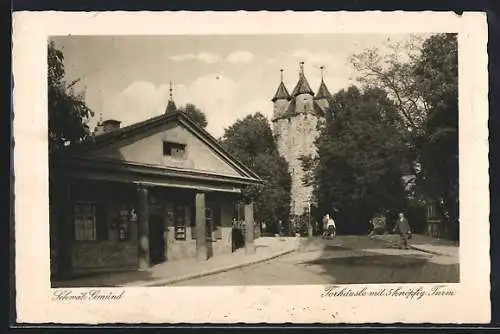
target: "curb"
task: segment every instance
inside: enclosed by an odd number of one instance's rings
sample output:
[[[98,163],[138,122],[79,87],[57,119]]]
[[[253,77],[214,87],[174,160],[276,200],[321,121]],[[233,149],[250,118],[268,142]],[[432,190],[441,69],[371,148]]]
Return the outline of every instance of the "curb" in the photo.
[[[136,285],[132,283],[125,285],[121,285],[121,287],[157,287],[171,284],[179,282],[193,279],[216,274],[260,263],[268,261],[291,253],[296,251],[295,247],[294,249],[281,252],[268,257],[246,262],[215,269],[205,271],[200,273],[190,274],[178,277],[167,279],[158,279],[151,282],[144,282],[146,283]]]
[[[422,252],[434,255],[443,256],[445,256],[450,257],[451,255],[434,251],[429,250],[421,248],[417,246],[410,246],[409,248]]]

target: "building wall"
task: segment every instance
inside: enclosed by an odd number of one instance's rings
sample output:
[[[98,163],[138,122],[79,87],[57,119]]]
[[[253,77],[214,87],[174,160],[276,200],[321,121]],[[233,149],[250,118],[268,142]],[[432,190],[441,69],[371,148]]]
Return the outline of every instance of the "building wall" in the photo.
[[[275,118],[282,117],[285,113],[288,107],[289,103],[289,101],[285,100],[277,100],[274,102],[273,117]]]
[[[74,240],[74,235],[64,236],[72,239],[70,251],[71,263],[71,272],[75,274],[131,270],[136,270],[138,266],[138,221],[130,221],[130,237],[126,240],[119,240],[119,213],[127,210],[136,209],[136,190],[134,186],[130,186],[112,183],[84,181],[72,183],[70,202],[81,201],[93,201],[102,211],[97,217],[97,225],[104,226],[107,230],[105,237],[101,234],[96,240],[88,241],[80,241]],[[150,219],[152,214],[163,217],[165,248],[165,253],[167,261],[177,260],[196,257],[196,242],[194,230],[194,192],[190,190],[159,188],[149,188],[149,195]],[[206,208],[220,207],[220,232],[213,232],[210,255],[214,256],[231,253],[232,249],[232,223],[235,199],[232,194],[210,193],[206,195]],[[167,207],[174,207],[174,203],[184,207],[184,211],[186,226],[186,240],[175,240],[174,221],[167,219]],[[75,224],[72,214],[65,223],[71,225]],[[57,235],[55,224],[51,226],[51,231]]]
[[[93,241],[73,241],[71,248],[72,273],[76,274],[90,272],[100,272],[120,270],[132,270],[137,269],[138,262],[137,229],[137,222],[129,221],[130,231],[129,240],[119,240],[118,219],[119,211],[125,209],[128,211],[133,207],[123,194],[125,190],[109,185],[99,185],[93,188],[86,194],[78,193],[81,189],[73,187],[72,194],[73,204],[75,200],[92,199],[96,201],[96,205],[102,207],[105,213],[103,222],[99,216],[97,218],[97,224],[104,225],[107,229],[106,239],[100,239]],[[110,190],[117,194],[123,193],[107,199],[106,195]],[[73,217],[72,215],[70,223],[73,224]],[[73,238],[75,236],[67,236]]]
[[[232,222],[234,211],[234,202],[221,200],[218,205],[221,205],[221,222],[222,238],[218,240],[212,244],[214,253],[214,255],[231,253],[232,249]]]
[[[299,94],[299,95],[295,97],[296,107],[296,113],[312,113],[313,111],[313,96],[309,94]]]
[[[192,234],[191,227],[187,227],[186,232],[186,240],[175,240],[175,234],[174,227],[168,226],[166,233],[166,238],[165,236],[167,250],[166,255],[167,261],[171,261],[178,260],[186,258],[192,258],[196,257],[196,240],[192,238]]]
[[[152,132],[143,134],[139,137],[132,138],[114,145],[97,150],[92,154],[99,157],[153,165],[181,168],[188,170],[216,173],[231,176],[240,176],[239,172],[225,162],[222,158],[188,130],[180,125],[176,124],[168,124],[161,128],[157,129]],[[186,145],[186,152],[183,158],[167,156],[163,156],[163,141],[173,142]]]
[[[166,257],[168,261],[173,261],[188,258],[192,258],[196,257],[196,233],[192,233],[196,222],[192,221],[196,218],[191,214],[194,210],[190,207],[185,211],[186,225],[186,240],[175,240],[175,230],[174,226],[168,223],[165,233],[166,247]],[[209,207],[216,205],[221,207],[221,227],[221,239],[216,239],[216,232],[212,231],[212,238],[214,242],[207,246],[212,247],[212,255],[225,254],[230,253],[232,249],[232,240],[231,236],[232,228],[232,223],[234,208],[234,203],[232,199],[227,196],[221,198],[207,199],[206,205]],[[166,205],[173,205],[171,203]]]
[[[97,272],[121,270],[132,270],[137,269],[137,240],[125,242],[100,241],[78,242],[73,245],[72,250],[72,263],[73,273],[78,274],[78,273]]]
[[[298,96],[296,101],[298,110],[307,110],[308,113],[302,113],[288,119],[279,119],[273,123],[273,130],[277,138],[278,149],[281,155],[288,161],[290,174],[292,178],[291,195],[291,213],[299,215],[303,213],[305,208],[308,206],[308,202],[312,195],[313,188],[310,186],[305,186],[302,181],[305,174],[302,168],[299,158],[305,155],[316,156],[316,148],[314,144],[314,140],[318,135],[317,127],[318,118],[309,113],[312,109],[313,103],[312,96],[303,94]]]

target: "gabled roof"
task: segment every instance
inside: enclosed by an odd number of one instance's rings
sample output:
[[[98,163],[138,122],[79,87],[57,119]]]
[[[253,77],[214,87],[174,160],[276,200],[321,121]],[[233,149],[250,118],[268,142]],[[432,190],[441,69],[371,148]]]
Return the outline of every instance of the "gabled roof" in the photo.
[[[259,183],[264,182],[258,175],[224,149],[214,137],[198,125],[186,115],[180,111],[176,111],[171,113],[167,113],[157,116],[148,119],[98,136],[92,137],[80,143],[72,145],[68,148],[64,154],[66,157],[83,156],[86,152],[119,142],[132,136],[146,132],[172,122],[177,122],[183,125],[189,131],[197,137],[213,150],[227,163],[243,174],[247,178],[251,181]]]
[[[289,100],[291,97],[283,82],[281,82],[273,98],[272,97],[272,102],[274,102],[278,100]]]
[[[322,80],[319,88],[314,99],[318,100],[319,99],[331,99],[332,97],[332,96],[323,80]]]
[[[314,93],[311,88],[304,74],[300,72],[299,77],[299,79],[291,95],[294,97],[301,94],[309,94],[314,96]]]

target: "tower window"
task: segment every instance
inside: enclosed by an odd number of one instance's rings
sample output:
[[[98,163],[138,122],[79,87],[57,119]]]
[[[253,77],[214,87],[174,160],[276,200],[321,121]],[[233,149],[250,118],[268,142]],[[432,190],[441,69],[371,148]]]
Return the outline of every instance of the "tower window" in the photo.
[[[164,141],[163,144],[163,155],[166,156],[170,156],[179,158],[183,158],[185,155],[185,151],[186,145],[184,144],[170,142]]]

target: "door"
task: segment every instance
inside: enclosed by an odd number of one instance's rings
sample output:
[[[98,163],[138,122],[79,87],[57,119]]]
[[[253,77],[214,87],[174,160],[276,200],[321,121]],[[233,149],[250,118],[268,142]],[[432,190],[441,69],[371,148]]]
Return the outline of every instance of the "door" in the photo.
[[[214,225],[213,216],[211,208],[206,208],[205,212],[206,224],[206,238],[207,248],[208,258],[212,257],[213,255],[213,242],[215,241],[213,237],[213,231]]]
[[[149,220],[150,227],[149,231],[150,243],[150,260],[153,265],[166,261],[165,250],[164,227],[163,216],[155,214],[154,215],[150,215]]]

